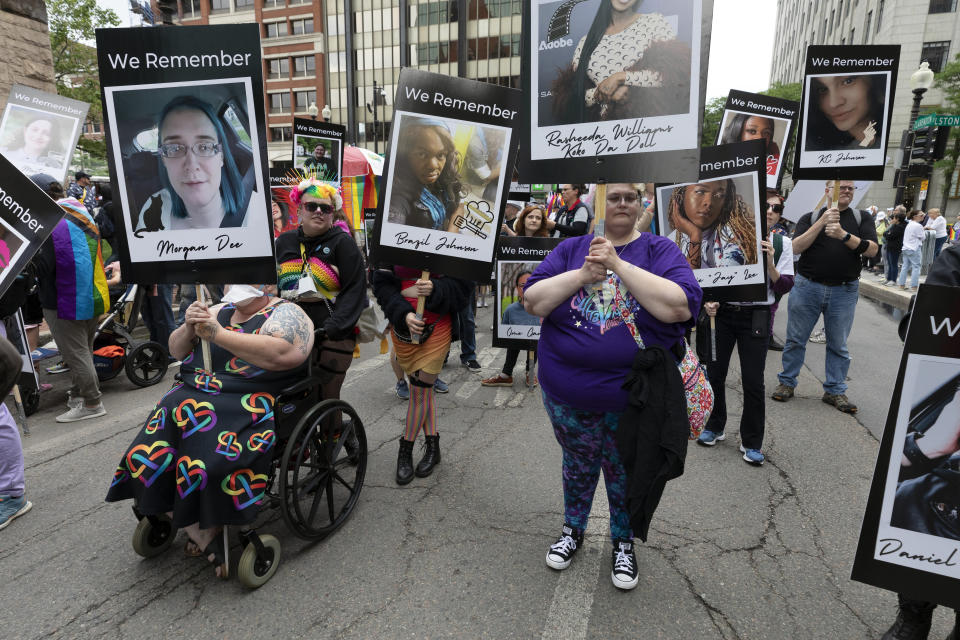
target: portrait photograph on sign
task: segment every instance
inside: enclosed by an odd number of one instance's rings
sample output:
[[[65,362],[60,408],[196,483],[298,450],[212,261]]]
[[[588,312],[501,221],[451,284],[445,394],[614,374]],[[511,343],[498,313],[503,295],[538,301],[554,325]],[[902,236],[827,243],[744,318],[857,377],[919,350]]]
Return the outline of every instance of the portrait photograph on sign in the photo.
[[[493,346],[505,348],[534,349],[540,334],[541,319],[526,312],[523,306],[522,293],[526,280],[560,241],[556,238],[528,237],[502,237],[498,249],[495,271],[495,290]]]
[[[535,0],[526,7],[530,36],[526,43],[531,67],[525,79],[525,95],[529,103],[529,142],[523,142],[521,178],[540,182],[555,179],[558,168],[568,176],[575,166],[586,172],[581,180],[633,180],[639,175],[662,180],[696,177],[695,162],[699,141],[713,0],[652,0],[624,2],[617,0],[585,0],[581,2]],[[626,22],[618,18],[625,11],[631,14]],[[664,153],[657,162],[651,157]],[[599,166],[596,159],[608,160]]]
[[[27,176],[44,172],[62,181],[66,179],[73,152],[89,106],[85,103],[17,84],[12,87],[0,123],[0,153]]]
[[[805,78],[803,82],[802,113],[794,169],[794,179],[831,178],[875,180],[882,179],[896,80],[896,66],[899,60],[899,45],[875,45],[871,46],[808,46]]]
[[[271,215],[273,223],[274,237],[285,231],[296,229],[298,225],[297,209],[289,200],[289,188],[296,185],[296,181],[279,170],[270,169]]]
[[[0,217],[0,281],[4,277],[6,270],[16,263],[27,245],[27,239]]]
[[[337,125],[296,118],[293,129],[293,155],[294,167],[306,173],[313,173],[318,180],[339,184],[340,180],[343,155],[343,140],[345,133],[345,128]]]
[[[799,103],[762,95],[731,90],[729,94],[719,129],[717,144],[726,144],[757,139],[766,142],[766,168],[768,188],[778,188],[789,151],[790,139],[799,109]]]
[[[657,186],[658,233],[672,239],[687,258],[707,299],[726,301],[761,301],[766,299],[766,277],[760,242],[766,236],[765,202],[765,143],[761,140],[716,147],[705,147],[701,159],[701,179],[696,182]]]
[[[960,323],[960,308],[955,287],[921,285],[909,324],[908,333],[875,468],[852,575],[856,580],[901,593],[910,598],[960,608],[960,409],[960,347],[956,338]]]

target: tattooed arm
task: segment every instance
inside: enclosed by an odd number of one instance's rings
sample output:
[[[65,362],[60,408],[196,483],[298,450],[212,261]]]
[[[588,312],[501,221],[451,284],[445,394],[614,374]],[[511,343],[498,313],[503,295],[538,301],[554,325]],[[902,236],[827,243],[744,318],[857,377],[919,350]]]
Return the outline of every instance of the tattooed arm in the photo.
[[[212,341],[239,358],[268,371],[287,371],[295,368],[305,361],[314,344],[313,323],[300,307],[293,303],[286,302],[277,306],[269,318],[262,326],[258,334],[243,334],[225,330],[217,324],[206,323],[197,326],[196,332],[199,337]]]

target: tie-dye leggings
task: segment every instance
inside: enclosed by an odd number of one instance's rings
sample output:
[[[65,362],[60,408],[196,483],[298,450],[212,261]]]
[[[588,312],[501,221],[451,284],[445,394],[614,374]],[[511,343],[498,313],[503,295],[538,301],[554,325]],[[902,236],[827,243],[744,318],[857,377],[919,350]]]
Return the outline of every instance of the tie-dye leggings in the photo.
[[[600,412],[579,410],[551,398],[543,391],[543,401],[554,430],[555,436],[562,449],[562,473],[564,496],[564,507],[566,523],[581,532],[586,529],[593,499],[601,470],[603,472],[610,514],[610,533],[612,539],[631,539],[632,535],[626,504],[626,473],[616,445],[614,436],[621,414],[613,412]]]

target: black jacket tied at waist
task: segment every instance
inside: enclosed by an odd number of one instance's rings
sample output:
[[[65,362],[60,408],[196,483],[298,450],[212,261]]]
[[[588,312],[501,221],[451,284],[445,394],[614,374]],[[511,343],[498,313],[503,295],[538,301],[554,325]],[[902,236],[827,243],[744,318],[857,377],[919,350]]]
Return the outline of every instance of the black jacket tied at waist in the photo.
[[[667,481],[679,477],[683,472],[689,432],[685,393],[677,361],[670,351],[656,344],[639,351],[635,357],[632,370],[622,386],[630,392],[627,409],[621,415],[615,439],[627,474],[627,509],[634,534],[646,542],[652,516],[661,498]]]

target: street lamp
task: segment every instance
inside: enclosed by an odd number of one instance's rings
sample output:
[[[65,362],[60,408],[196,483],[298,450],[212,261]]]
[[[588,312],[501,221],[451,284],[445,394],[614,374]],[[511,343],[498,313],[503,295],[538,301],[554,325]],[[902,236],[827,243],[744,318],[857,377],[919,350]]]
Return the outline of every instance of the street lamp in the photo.
[[[315,102],[311,102],[311,103],[307,110],[308,113],[314,121],[317,119],[317,116],[320,112]]]
[[[375,152],[379,153],[378,145],[379,133],[378,108],[377,108],[380,103],[385,104],[385,100],[386,94],[382,87],[378,87],[376,79],[373,79],[373,106],[368,102],[366,106],[368,112],[372,113],[374,120],[374,133],[373,131]]]
[[[910,77],[909,84],[914,96],[910,117],[908,123],[908,132],[906,144],[904,145],[900,169],[898,175],[895,205],[901,205],[908,175],[914,139],[913,125],[916,120],[923,95],[932,85],[934,80],[934,72],[930,69],[928,61],[923,61],[920,66]]]
[[[327,103],[322,110],[322,116],[325,122],[329,123],[331,119],[332,111]]]

